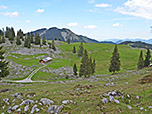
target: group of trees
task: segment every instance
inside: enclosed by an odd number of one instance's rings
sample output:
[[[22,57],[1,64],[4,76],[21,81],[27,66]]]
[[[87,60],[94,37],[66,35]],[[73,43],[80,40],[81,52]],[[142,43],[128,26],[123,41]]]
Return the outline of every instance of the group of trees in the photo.
[[[80,67],[79,74],[80,78],[81,76],[90,77],[90,75],[95,73],[95,68],[96,64],[95,59],[93,61],[91,57],[89,59],[87,50],[83,51],[83,45],[82,41],[79,47],[78,54],[79,57],[82,57]],[[74,64],[73,69],[74,75],[77,75],[77,68],[76,64]],[[73,49],[73,53],[76,53],[76,49],[74,45]],[[81,52],[81,56],[80,54]]]
[[[145,57],[145,61],[143,55],[143,51],[141,49],[139,59],[137,65],[138,69],[143,69],[141,68],[148,67],[149,66],[151,61],[150,60],[151,56],[149,48],[147,48],[146,56]]]

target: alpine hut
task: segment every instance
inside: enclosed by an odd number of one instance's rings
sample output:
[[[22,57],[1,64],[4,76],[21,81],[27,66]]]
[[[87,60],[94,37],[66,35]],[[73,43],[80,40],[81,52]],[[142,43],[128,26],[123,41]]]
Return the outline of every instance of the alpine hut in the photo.
[[[42,59],[38,62],[42,63],[46,63],[52,60],[52,58],[51,57],[47,57]]]

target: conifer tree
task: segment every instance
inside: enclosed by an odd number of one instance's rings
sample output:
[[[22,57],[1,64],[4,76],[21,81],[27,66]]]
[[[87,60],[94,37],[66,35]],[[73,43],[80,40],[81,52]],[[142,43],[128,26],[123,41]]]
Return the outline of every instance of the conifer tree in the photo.
[[[78,53],[78,57],[82,57],[83,53],[83,43],[82,41],[79,47]]]
[[[68,44],[70,44],[70,38],[68,38]]]
[[[73,53],[76,53],[76,49],[74,45],[73,49]]]
[[[137,66],[139,68],[137,69],[141,69],[145,66],[144,65],[143,53],[141,49],[140,54]]]
[[[147,67],[148,67],[150,63],[150,59],[151,57],[149,48],[147,48],[146,57],[145,56],[144,66]]]
[[[9,36],[9,32],[10,28],[8,27],[6,27],[5,36],[7,39]]]
[[[45,36],[43,36],[42,43],[44,45],[46,45],[46,41]]]
[[[9,75],[8,64],[9,63],[4,60],[4,55],[5,51],[1,48],[3,48],[3,46],[0,46],[0,81],[3,77],[7,77],[5,76]]]
[[[24,47],[28,47],[28,38],[26,36],[24,42]]]
[[[94,58],[92,65],[92,74],[94,74],[95,73],[96,63]]]
[[[9,30],[8,34],[8,38],[11,43],[13,43],[15,36],[14,28],[12,26]]]
[[[115,73],[117,70],[117,72],[120,71],[120,59],[119,61],[120,57],[118,51],[117,45],[115,45],[114,52],[113,50],[112,57],[110,63],[109,72],[111,72]]]
[[[56,36],[54,40],[57,40]]]
[[[76,64],[74,64],[73,69],[74,75],[77,75],[77,68]]]
[[[54,51],[56,51],[55,43],[53,39],[52,44],[52,46],[51,46]]]
[[[61,38],[59,38],[59,41],[61,41]]]
[[[3,35],[2,39],[2,43],[5,43],[5,39]]]
[[[88,58],[88,54],[86,49],[85,51],[82,58],[80,67],[79,76],[81,77],[83,74],[86,78],[88,74],[88,61],[89,63]]]
[[[35,45],[40,45],[40,44],[41,36],[40,38],[39,34],[35,34]]]
[[[31,31],[30,35],[31,43],[34,43],[34,35]]]
[[[52,48],[52,43],[49,42],[48,44],[50,49]]]
[[[20,37],[18,35],[16,39],[16,44],[19,45],[21,45]]]

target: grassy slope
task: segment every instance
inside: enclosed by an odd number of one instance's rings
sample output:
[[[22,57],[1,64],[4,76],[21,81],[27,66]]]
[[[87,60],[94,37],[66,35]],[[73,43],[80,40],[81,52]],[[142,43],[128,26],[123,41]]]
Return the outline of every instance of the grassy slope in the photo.
[[[101,114],[101,112],[112,113],[116,114],[122,112],[120,113],[127,114],[150,114],[152,110],[148,109],[149,108],[147,107],[152,105],[152,89],[151,91],[152,84],[137,84],[138,80],[145,76],[146,71],[151,69],[142,69],[144,70],[140,71],[142,75],[139,75],[135,73],[123,73],[116,75],[122,77],[115,81],[115,85],[111,87],[103,87],[104,84],[109,82],[101,80],[96,82],[92,82],[86,79],[86,80],[81,79],[83,80],[77,82],[64,84],[59,84],[43,83],[37,84],[39,83],[33,84],[25,84],[21,86],[14,84],[10,85],[0,86],[0,89],[4,89],[8,88],[13,90],[12,91],[3,93],[0,93],[0,101],[2,101],[0,104],[0,113],[5,112],[6,112],[9,106],[6,105],[6,106],[3,111],[1,108],[5,105],[3,101],[1,100],[4,98],[10,98],[10,101],[14,99],[10,94],[15,94],[13,93],[19,92],[23,93],[25,100],[25,94],[35,92],[36,96],[29,99],[38,100],[38,101],[42,98],[47,98],[51,99],[55,101],[55,105],[60,105],[62,100],[70,99],[77,102],[77,105],[71,104],[67,105],[65,109],[61,111],[64,112],[74,114],[88,114],[86,113],[95,114]],[[103,104],[101,101],[103,97],[101,99],[100,95],[102,95],[106,92],[111,91],[113,90],[118,90],[125,93],[125,96],[130,93],[131,97],[130,99],[125,98],[123,101],[120,97],[119,97],[115,99],[119,99],[120,103],[121,104],[111,103]],[[75,86],[79,84],[82,85],[91,85],[94,87],[90,89],[88,89],[92,92],[90,94],[84,93],[79,96],[73,96],[68,93],[72,91],[73,91]],[[44,110],[40,110],[42,114],[46,114],[48,108],[43,106]],[[129,110],[126,105],[131,105],[133,108],[133,110]],[[143,108],[148,110],[146,111],[142,111],[141,112],[140,107],[145,107]],[[141,99],[137,101],[136,97],[137,95],[141,97]],[[17,100],[14,102],[17,104],[22,103]],[[98,78],[106,79],[107,77],[100,77]],[[127,75],[132,75],[131,77],[127,77]],[[128,103],[128,100],[131,100],[131,103]],[[128,84],[124,83],[128,81]],[[113,76],[108,77],[112,78]],[[104,107],[104,109],[100,108]]]

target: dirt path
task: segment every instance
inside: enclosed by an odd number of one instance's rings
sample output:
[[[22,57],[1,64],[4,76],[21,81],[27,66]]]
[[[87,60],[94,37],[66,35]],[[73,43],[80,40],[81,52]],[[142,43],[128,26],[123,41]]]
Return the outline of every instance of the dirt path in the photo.
[[[22,83],[35,82],[48,82],[46,81],[32,81],[32,79],[31,79],[34,75],[35,74],[41,69],[45,67],[55,61],[52,61],[46,64],[43,64],[43,66],[41,66],[36,69],[26,78],[22,80],[16,80],[18,81],[12,80],[4,80],[2,81],[11,82],[15,82]]]

